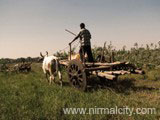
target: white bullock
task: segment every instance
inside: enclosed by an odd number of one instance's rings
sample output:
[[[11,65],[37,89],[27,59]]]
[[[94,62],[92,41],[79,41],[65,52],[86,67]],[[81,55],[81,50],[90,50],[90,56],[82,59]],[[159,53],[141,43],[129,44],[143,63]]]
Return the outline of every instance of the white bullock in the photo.
[[[48,81],[48,74],[50,77],[49,76],[49,81],[50,85],[52,83],[52,79],[55,83],[55,75],[57,75],[58,74],[61,86],[62,86],[62,76],[60,71],[60,67],[59,60],[57,57],[52,55],[53,56],[48,56],[48,52],[47,51],[45,56],[40,53],[40,54],[43,59],[42,68],[44,73],[45,73],[47,79]]]

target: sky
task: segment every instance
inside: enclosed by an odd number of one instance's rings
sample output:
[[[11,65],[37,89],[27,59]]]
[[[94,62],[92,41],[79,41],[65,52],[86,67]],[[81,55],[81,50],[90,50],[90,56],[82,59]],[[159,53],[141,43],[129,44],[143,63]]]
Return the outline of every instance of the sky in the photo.
[[[79,25],[82,21],[86,24],[86,28],[91,31],[92,37],[91,41],[92,43],[92,47],[97,46],[103,46],[105,40],[109,44],[111,40],[116,49],[121,49],[125,45],[128,49],[133,47],[134,43],[139,43],[137,44],[142,45],[153,43],[158,43],[160,40],[160,0],[0,0],[0,58],[6,58],[31,57],[38,57],[40,52],[44,53],[47,51],[52,54],[67,47],[69,42],[73,40],[74,36],[64,30],[68,29],[77,34],[80,30]]]

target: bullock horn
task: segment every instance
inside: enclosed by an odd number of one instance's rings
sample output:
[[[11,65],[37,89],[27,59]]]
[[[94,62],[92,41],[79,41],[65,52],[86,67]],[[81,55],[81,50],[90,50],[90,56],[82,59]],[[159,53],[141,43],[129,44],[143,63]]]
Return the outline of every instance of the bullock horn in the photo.
[[[46,51],[46,55],[48,56],[48,51]]]
[[[44,57],[40,51],[40,55],[43,59]]]

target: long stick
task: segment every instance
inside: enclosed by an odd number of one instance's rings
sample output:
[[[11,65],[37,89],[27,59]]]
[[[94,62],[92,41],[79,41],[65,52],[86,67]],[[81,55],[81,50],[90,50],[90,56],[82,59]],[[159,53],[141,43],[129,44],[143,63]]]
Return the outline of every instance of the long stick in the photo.
[[[66,31],[72,34],[72,35],[77,36],[76,34],[66,29],[64,30]]]
[[[77,35],[70,31],[66,29],[64,30],[70,33],[75,36],[77,36]],[[70,60],[71,60],[72,48],[70,43]]]

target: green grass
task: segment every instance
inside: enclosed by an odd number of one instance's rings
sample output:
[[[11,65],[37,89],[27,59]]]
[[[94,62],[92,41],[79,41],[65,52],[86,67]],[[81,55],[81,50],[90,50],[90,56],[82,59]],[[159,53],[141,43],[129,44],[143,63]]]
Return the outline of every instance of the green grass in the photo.
[[[160,118],[160,105],[160,70],[148,71],[145,76],[137,75],[129,75],[121,76],[116,83],[112,83],[108,82],[103,88],[97,79],[97,83],[92,84],[93,87],[86,92],[81,92],[73,88],[68,84],[67,79],[67,75],[65,71],[63,71],[63,77],[65,84],[62,89],[58,84],[49,85],[47,82],[39,64],[33,64],[32,68],[32,72],[28,74],[22,73],[18,74],[14,73],[0,73],[0,119],[5,120],[20,120],[37,119],[44,120],[48,119],[55,120],[80,120],[78,119],[95,120],[141,120],[143,119],[148,120],[155,120]],[[110,108],[115,106],[122,107],[127,106],[131,108],[156,108],[157,113],[153,115],[139,115],[135,114],[131,116],[118,114],[114,115],[103,114],[99,115],[92,115],[94,114],[86,115],[81,115],[79,114],[75,115],[71,114],[65,115],[63,112],[63,108],[71,107],[78,108],[84,107],[85,108]]]

